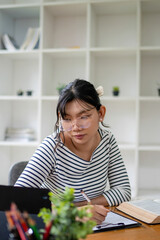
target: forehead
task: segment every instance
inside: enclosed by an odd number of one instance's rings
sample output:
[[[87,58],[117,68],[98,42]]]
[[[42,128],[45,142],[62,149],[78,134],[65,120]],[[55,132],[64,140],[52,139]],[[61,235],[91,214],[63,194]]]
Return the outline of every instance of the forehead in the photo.
[[[67,103],[65,107],[65,114],[68,115],[74,115],[89,111],[93,109],[95,107],[91,105],[84,102],[80,100],[74,100],[72,101]]]

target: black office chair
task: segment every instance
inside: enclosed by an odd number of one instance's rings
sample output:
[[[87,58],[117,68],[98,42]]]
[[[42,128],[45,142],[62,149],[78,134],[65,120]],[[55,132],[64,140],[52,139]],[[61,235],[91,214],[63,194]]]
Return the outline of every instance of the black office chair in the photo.
[[[22,162],[18,162],[12,165],[9,172],[9,177],[8,181],[9,185],[14,185],[20,175],[26,166],[28,162],[29,161],[20,161]]]

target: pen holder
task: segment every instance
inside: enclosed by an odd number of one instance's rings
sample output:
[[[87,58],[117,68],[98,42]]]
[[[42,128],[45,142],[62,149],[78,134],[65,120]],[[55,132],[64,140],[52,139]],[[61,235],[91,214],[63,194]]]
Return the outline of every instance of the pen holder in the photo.
[[[21,240],[19,236],[18,232],[16,228],[12,228],[14,229],[9,229],[9,236],[8,240]]]

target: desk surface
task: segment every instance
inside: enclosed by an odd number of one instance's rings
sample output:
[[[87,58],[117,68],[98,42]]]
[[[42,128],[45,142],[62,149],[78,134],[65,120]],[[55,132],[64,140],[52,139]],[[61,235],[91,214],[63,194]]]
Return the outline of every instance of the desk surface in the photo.
[[[85,239],[87,240],[160,240],[160,224],[156,225],[151,225],[145,224],[141,222],[142,225],[139,227],[124,229],[120,229],[103,232],[91,234]],[[0,239],[4,240],[8,240],[8,232],[6,224],[6,218],[4,212],[0,212]],[[125,216],[128,216],[113,208],[111,208],[109,209],[115,212],[120,213]],[[39,222],[39,226],[43,225],[41,224],[43,223]],[[36,220],[37,222],[37,217]]]
[[[87,239],[85,240],[160,240],[160,224],[154,225],[150,225],[143,223],[140,221],[139,221],[142,225],[138,227],[125,229],[121,229],[108,231],[104,232],[96,233],[88,235]],[[119,211],[114,208],[111,208],[112,211],[116,212],[128,217],[128,215],[126,215]],[[135,220],[136,219],[132,218],[133,219]],[[138,221],[137,219],[136,221]]]

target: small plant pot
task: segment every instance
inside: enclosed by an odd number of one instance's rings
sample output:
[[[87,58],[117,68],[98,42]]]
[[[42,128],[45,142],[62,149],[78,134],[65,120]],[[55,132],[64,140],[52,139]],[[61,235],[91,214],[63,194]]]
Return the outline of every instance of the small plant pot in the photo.
[[[59,95],[61,95],[61,93],[64,88],[64,87],[57,89]]]
[[[22,96],[24,93],[22,90],[18,90],[17,93],[18,96]]]
[[[59,95],[61,95],[62,90],[64,89],[66,85],[65,84],[61,84],[56,88],[57,90]]]
[[[119,95],[119,91],[113,91],[113,96],[118,96]]]
[[[32,96],[33,91],[31,90],[27,90],[29,91],[26,91],[27,96]]]
[[[158,96],[160,96],[160,88],[156,89],[158,90]]]

